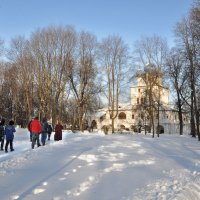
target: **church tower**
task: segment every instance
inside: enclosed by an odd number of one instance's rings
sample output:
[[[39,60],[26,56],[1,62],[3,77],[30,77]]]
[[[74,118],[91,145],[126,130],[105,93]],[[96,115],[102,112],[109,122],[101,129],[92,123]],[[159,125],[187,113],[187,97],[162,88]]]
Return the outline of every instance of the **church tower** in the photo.
[[[142,104],[148,103],[148,94],[147,96],[148,91],[153,91],[150,93],[152,93],[154,101],[158,101],[158,98],[161,105],[163,105],[167,106],[169,103],[169,89],[163,86],[162,74],[157,71],[159,70],[155,70],[151,71],[146,69],[146,70],[142,72],[138,72],[136,79],[137,81],[137,85],[132,87],[131,88],[131,104],[134,106]]]

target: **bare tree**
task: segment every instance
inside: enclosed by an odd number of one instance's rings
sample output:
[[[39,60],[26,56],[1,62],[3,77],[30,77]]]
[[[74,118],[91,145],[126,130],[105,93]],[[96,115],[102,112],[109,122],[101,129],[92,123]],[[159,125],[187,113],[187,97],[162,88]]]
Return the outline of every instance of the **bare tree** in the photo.
[[[180,126],[179,131],[180,135],[184,134],[183,133],[183,111],[184,99],[181,97],[185,96],[184,93],[184,91],[186,91],[185,85],[187,85],[187,77],[188,75],[184,65],[184,59],[183,59],[179,49],[172,49],[170,53],[166,63],[167,67],[166,71],[169,75],[170,80],[172,81],[172,85],[175,91],[176,95],[176,105],[178,109],[179,123]]]
[[[168,48],[166,39],[161,38],[160,36],[155,35],[151,37],[143,37],[139,40],[135,42],[134,55],[134,60],[136,65],[143,66],[143,67],[149,64],[153,64],[156,68],[163,68],[164,66],[166,57],[168,52]]]
[[[18,85],[20,88],[21,92],[20,93],[24,95],[21,99],[23,103],[23,110],[26,114],[26,122],[28,122],[33,114],[33,79],[32,60],[30,55],[29,46],[29,42],[23,37],[19,36],[11,40],[11,43],[10,48],[8,52],[8,58],[12,64],[16,67],[17,71],[19,84]]]
[[[73,93],[76,100],[76,103],[78,110],[79,127],[82,132],[84,128],[84,120],[88,105],[93,96],[97,94],[99,91],[98,87],[95,84],[95,82],[97,71],[95,63],[96,51],[97,42],[95,36],[87,32],[82,31],[79,35],[77,45],[77,57],[73,60],[71,61],[73,64],[69,74],[69,77]]]
[[[108,98],[108,105],[110,113],[110,117],[112,122],[112,133],[114,133],[114,121],[118,114],[118,110],[119,98],[121,83],[122,85],[123,75],[126,70],[126,66],[129,55],[128,54],[128,48],[126,44],[124,42],[121,37],[115,36],[110,36],[108,37],[103,39],[100,45],[100,51],[99,49],[100,55],[100,61],[105,73],[106,77],[106,90],[108,94],[107,96]]]
[[[155,125],[154,123],[155,113],[156,110],[158,118],[157,125],[157,133],[159,137],[159,126],[160,128],[159,120],[159,114],[161,103],[160,99],[161,93],[161,85],[162,71],[164,67],[166,57],[168,52],[168,48],[166,40],[161,38],[161,37],[155,35],[152,37],[144,37],[140,40],[135,43],[134,57],[135,65],[144,67],[144,71],[147,71],[144,73],[139,74],[146,86],[145,95],[147,100],[148,106],[147,105],[145,106],[149,114],[150,120],[150,126],[152,127],[153,135],[154,138]]]
[[[4,115],[2,116],[8,120],[11,119],[16,120],[17,115],[19,110],[18,111],[19,100],[19,87],[18,83],[17,69],[16,67],[9,64],[6,64],[6,69],[3,74],[4,75],[4,79],[2,85],[2,93],[1,100],[3,107],[1,114]]]
[[[136,76],[142,80],[145,86],[145,88],[143,92],[143,102],[137,106],[137,110],[144,110],[147,114],[149,116],[150,124],[149,124],[152,129],[152,133],[153,133],[152,137],[154,137],[155,133],[155,121],[156,115],[158,120],[157,123],[157,134],[159,138],[159,129],[160,125],[159,120],[159,115],[161,103],[161,99],[162,91],[163,90],[161,81],[162,77],[162,76],[161,72],[152,65],[148,65],[143,71],[138,72]]]
[[[199,57],[200,53],[199,48],[199,37],[196,36],[197,32],[196,34],[197,29],[194,25],[194,20],[191,15],[187,18],[185,18],[180,22],[178,23],[176,27],[177,45],[181,50],[182,53],[185,58],[185,62],[187,67],[186,69],[188,73],[188,79],[190,90],[190,100],[189,105],[190,103],[191,121],[191,135],[195,138],[197,133],[198,137],[198,140],[200,140],[199,123],[199,114],[197,102],[197,87],[196,89],[199,72]]]
[[[68,94],[66,95],[65,91],[67,86],[68,78],[68,71],[71,66],[71,62],[76,45],[76,34],[75,30],[71,27],[48,27],[48,28],[36,31],[32,36],[31,39],[32,56],[34,60],[34,81],[37,86],[38,94],[37,93],[38,99],[39,110],[40,114],[50,118],[52,117],[53,124],[60,115],[61,110],[62,112],[61,104],[63,104],[65,98],[67,98]]]

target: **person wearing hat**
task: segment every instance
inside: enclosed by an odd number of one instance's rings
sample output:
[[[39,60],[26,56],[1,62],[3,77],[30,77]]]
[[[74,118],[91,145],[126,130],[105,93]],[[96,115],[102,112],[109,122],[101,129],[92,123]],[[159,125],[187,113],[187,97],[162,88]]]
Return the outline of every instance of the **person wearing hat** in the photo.
[[[7,154],[8,150],[8,145],[10,145],[10,151],[14,151],[13,145],[14,133],[15,132],[16,132],[14,125],[14,121],[12,120],[10,120],[8,125],[6,126],[5,131],[6,142],[5,147],[5,151]]]
[[[41,124],[37,116],[32,120],[32,121],[30,125],[30,130],[32,134],[32,149],[34,149],[35,144],[37,141],[37,145],[38,147],[41,146],[39,140],[39,135],[42,131],[42,129]]]
[[[0,128],[0,137],[1,147],[1,151],[5,150],[4,149],[4,145],[5,135],[5,119],[1,119]]]
[[[28,129],[30,133],[30,142],[32,142],[32,133],[30,129],[30,125],[32,121],[34,118],[32,118],[29,123],[28,125]]]

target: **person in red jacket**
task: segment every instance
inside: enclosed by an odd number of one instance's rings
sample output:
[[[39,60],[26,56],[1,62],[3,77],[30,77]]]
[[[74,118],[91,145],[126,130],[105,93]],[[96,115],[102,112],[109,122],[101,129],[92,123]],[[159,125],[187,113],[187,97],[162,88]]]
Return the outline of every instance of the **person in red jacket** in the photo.
[[[62,131],[63,127],[59,121],[57,125],[56,123],[55,130],[54,140],[57,141],[62,140]]]
[[[35,117],[32,121],[30,125],[30,129],[32,133],[32,148],[33,150],[36,142],[37,140],[37,145],[38,147],[41,146],[39,140],[39,135],[42,131],[42,129],[40,121],[39,122],[38,117]]]

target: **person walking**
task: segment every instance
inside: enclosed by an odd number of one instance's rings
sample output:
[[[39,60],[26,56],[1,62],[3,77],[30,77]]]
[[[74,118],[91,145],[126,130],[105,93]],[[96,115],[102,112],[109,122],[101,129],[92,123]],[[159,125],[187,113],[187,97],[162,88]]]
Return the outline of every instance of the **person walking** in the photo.
[[[47,118],[43,118],[42,123],[42,133],[41,140],[43,147],[45,145],[47,137],[48,131],[48,127],[49,125],[46,119]]]
[[[62,140],[62,131],[63,127],[59,121],[57,125],[56,123],[55,130],[54,140],[57,141]]]
[[[49,122],[48,127],[48,139],[49,141],[53,130],[52,127],[52,126]]]
[[[34,118],[32,118],[29,123],[28,125],[28,129],[30,133],[30,142],[32,142],[32,133],[30,129],[30,125],[33,119]]]
[[[5,131],[6,140],[5,151],[7,154],[8,150],[8,146],[10,143],[10,151],[14,151],[13,144],[14,136],[14,132],[16,132],[14,125],[14,121],[12,120],[11,119],[8,126],[6,126]]]
[[[0,137],[1,147],[1,151],[5,150],[4,149],[4,145],[5,135],[5,119],[2,118],[1,120],[0,127]]]
[[[37,143],[38,148],[40,145],[41,147],[39,139],[39,135],[42,131],[41,125],[40,120],[39,122],[37,115],[32,121],[30,125],[30,129],[32,133],[32,148],[33,150],[35,145],[36,141]]]

